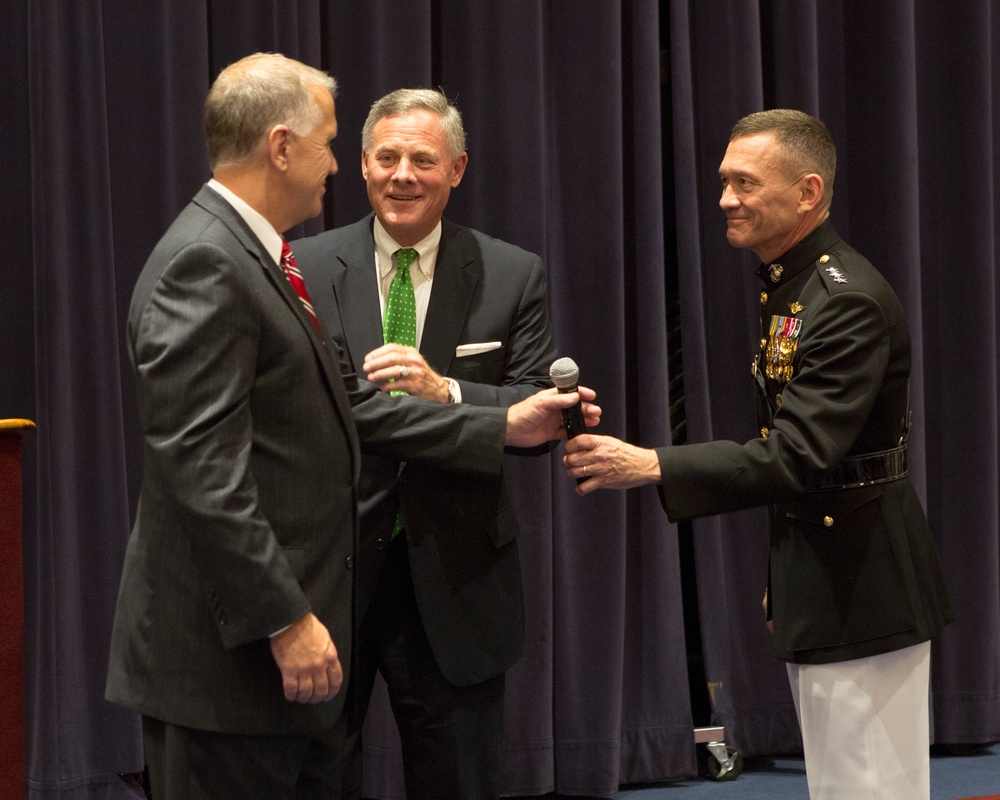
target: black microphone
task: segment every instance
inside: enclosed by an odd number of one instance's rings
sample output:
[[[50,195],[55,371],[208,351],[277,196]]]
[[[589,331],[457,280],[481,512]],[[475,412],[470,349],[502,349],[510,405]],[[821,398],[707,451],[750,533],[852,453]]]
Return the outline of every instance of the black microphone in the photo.
[[[568,393],[577,391],[579,375],[579,368],[571,358],[565,357],[557,359],[551,366],[549,373],[552,381],[560,393]],[[566,430],[568,439],[587,432],[581,404],[579,401],[571,407],[562,410],[563,423]]]

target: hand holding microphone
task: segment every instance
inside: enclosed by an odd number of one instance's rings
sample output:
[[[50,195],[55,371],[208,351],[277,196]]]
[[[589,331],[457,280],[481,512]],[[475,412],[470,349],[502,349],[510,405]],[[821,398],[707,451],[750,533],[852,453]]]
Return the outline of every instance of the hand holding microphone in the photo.
[[[549,373],[554,385],[560,393],[568,393],[577,391],[579,376],[579,368],[571,358],[565,357],[556,360],[551,366]],[[580,401],[572,406],[562,411],[563,422],[568,440],[587,432]],[[578,485],[587,479],[583,477],[576,477]]]
[[[577,391],[579,378],[579,368],[571,358],[565,357],[557,359],[551,366],[549,373],[552,381],[560,393],[569,393]],[[563,421],[568,439],[587,432],[581,404],[578,402],[572,406],[562,411]]]
[[[660,482],[659,460],[655,450],[636,447],[612,437],[590,435],[573,443],[575,437],[588,433],[585,423],[580,402],[561,411],[567,438],[566,453],[562,459],[568,474],[577,480],[579,494],[586,494],[598,488],[625,489]],[[550,377],[560,393],[569,393],[577,390],[580,370],[571,358],[560,358],[550,366]]]
[[[592,428],[600,423],[601,408],[595,404],[596,393],[591,389],[577,385],[579,371],[572,359],[562,358],[553,363],[549,373],[557,388],[543,389],[523,400],[508,407],[505,444],[515,447],[531,447],[564,437],[568,438],[586,433],[588,421]],[[562,395],[577,393],[577,398],[571,398]]]

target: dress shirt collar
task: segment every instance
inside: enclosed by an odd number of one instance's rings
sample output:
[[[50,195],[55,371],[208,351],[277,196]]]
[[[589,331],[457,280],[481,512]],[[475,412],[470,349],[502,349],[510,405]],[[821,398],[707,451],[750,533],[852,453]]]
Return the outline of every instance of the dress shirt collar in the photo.
[[[418,252],[417,266],[428,282],[432,280],[441,237],[442,225],[440,220],[430,234],[412,247]],[[373,231],[380,280],[384,280],[394,267],[392,256],[401,246],[392,239],[376,216]]]
[[[223,197],[234,209],[247,224],[276,264],[280,264],[283,239],[268,220],[226,186],[212,178],[207,185]]]

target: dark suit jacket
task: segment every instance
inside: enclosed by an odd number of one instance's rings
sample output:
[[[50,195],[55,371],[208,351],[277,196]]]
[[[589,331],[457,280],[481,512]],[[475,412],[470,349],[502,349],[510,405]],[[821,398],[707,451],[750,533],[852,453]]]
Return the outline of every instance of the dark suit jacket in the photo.
[[[329,629],[348,677],[353,627],[351,617],[359,448],[355,425],[370,444],[398,457],[416,456],[497,478],[503,458],[504,412],[473,414],[410,398],[401,404],[341,373],[334,343],[321,340],[286,278],[233,208],[209,187],[204,187],[161,239],[138,278],[129,313],[126,344],[136,377],[144,444],[144,474],[136,522],[127,550],[112,638],[106,698],[157,719],[199,729],[253,734],[314,732],[328,728],[340,713],[344,691],[328,704],[306,705],[286,701],[267,636],[312,610]]]
[[[905,441],[909,425],[910,340],[904,310],[889,285],[866,259],[843,242],[827,222],[777,260],[781,272],[762,265],[760,350],[754,366],[760,389],[758,420],[763,436],[742,445],[724,441],[660,449],[663,501],[672,520],[772,504],[769,597],[774,623],[774,647],[779,660],[808,663],[841,661],[895,650],[930,639],[953,617],[933,539],[915,491],[907,478],[846,488],[829,488],[844,481],[831,475],[845,458],[891,450]],[[773,318],[797,319],[800,326],[790,379],[765,376]]]
[[[397,509],[402,503],[415,594],[426,633],[443,675],[456,686],[479,683],[504,671],[520,657],[523,647],[523,608],[519,559],[516,545],[517,523],[500,477],[457,476],[426,465],[410,463],[403,467],[395,460],[364,455],[360,489],[362,530],[358,555],[357,614],[363,614],[380,571]],[[555,357],[547,310],[543,268],[538,256],[445,219],[420,349],[433,369],[460,382],[463,404],[505,407],[550,384],[548,369]],[[346,351],[353,368],[360,371],[365,354],[384,343],[374,258],[373,219],[373,214],[359,222],[292,244],[319,319]],[[501,347],[479,354],[456,357],[458,345],[500,341]]]

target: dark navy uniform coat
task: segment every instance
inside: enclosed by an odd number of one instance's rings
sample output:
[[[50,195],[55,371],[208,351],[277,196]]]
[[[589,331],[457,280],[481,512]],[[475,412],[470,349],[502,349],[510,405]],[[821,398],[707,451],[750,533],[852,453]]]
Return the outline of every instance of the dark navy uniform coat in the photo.
[[[769,609],[774,621],[774,645],[778,659],[797,663],[829,663],[888,652],[929,640],[953,617],[936,547],[918,498],[905,473],[905,444],[909,423],[910,338],[903,308],[892,289],[870,262],[844,242],[826,222],[773,263],[761,266],[761,331],[753,371],[757,384],[759,437],[744,444],[722,441],[659,449],[662,499],[670,519],[677,520],[765,505],[770,507]]]

